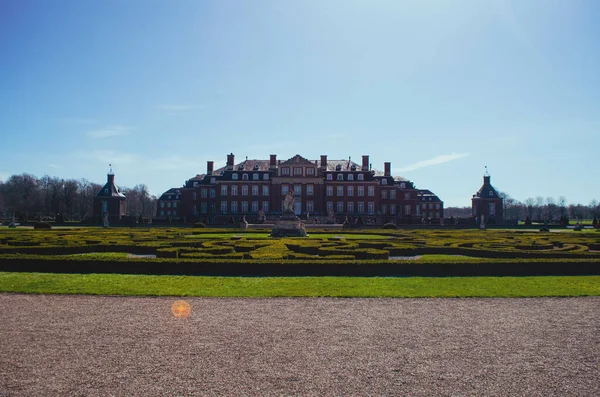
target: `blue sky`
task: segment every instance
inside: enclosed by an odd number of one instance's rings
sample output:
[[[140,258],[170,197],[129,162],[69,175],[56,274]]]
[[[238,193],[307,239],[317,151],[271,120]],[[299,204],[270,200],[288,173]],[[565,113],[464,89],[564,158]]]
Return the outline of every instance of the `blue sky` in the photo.
[[[600,10],[599,1],[464,1],[228,1],[50,1],[0,0],[0,179],[22,172],[104,182],[111,162],[120,186],[146,183],[154,195],[183,184],[188,178],[205,171],[207,160],[215,160],[215,168],[224,165],[227,153],[233,152],[238,160],[267,157],[273,153],[283,160],[297,153],[313,160],[326,153],[330,158],[349,158],[358,162],[363,154],[369,154],[374,167],[382,169],[384,161],[392,161],[393,172],[437,193],[447,206],[466,206],[480,186],[487,164],[495,187],[518,199],[565,196],[570,204],[600,199]]]

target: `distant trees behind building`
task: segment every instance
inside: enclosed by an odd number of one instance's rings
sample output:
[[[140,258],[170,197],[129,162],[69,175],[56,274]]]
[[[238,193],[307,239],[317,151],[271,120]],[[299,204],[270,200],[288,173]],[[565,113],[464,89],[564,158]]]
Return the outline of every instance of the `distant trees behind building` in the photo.
[[[556,198],[550,197],[544,198],[540,196],[533,198],[528,198],[522,202],[511,197],[508,193],[500,192],[500,196],[504,199],[504,220],[525,221],[528,219],[532,222],[540,222],[559,223],[563,220],[567,219],[572,220],[590,220],[600,217],[600,203],[594,199],[588,205],[580,204],[567,204],[567,199],[563,196]],[[471,217],[471,206],[468,207],[446,207],[444,212],[446,217]]]
[[[93,213],[93,204],[94,198],[103,185],[83,179],[63,179],[46,175],[40,178],[30,174],[11,175],[5,182],[0,182],[0,217],[5,219],[10,217],[30,219],[52,219],[62,221],[78,221],[91,218]],[[139,184],[132,188],[120,188],[127,198],[128,215],[139,217],[151,217],[155,212],[157,198],[149,193],[147,186],[143,184]]]

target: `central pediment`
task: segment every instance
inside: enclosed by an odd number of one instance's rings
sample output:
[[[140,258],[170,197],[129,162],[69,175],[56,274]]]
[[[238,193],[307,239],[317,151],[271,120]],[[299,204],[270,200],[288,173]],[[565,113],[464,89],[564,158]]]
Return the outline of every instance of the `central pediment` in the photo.
[[[289,159],[279,164],[280,166],[285,165],[315,165],[315,163],[303,157],[298,154],[296,154],[296,155]]]

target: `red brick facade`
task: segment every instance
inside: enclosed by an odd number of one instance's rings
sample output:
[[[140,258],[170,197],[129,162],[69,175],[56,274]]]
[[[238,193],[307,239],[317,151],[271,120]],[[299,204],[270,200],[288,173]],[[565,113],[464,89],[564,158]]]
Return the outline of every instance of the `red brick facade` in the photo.
[[[491,184],[489,175],[485,175],[483,178],[483,184],[479,191],[472,196],[472,216],[476,218],[479,223],[483,215],[484,222],[487,224],[491,223],[500,224],[504,224],[503,213],[503,200],[497,191]]]
[[[250,222],[257,218],[261,209],[267,217],[276,217],[282,213],[283,198],[290,190],[295,193],[294,212],[304,219],[308,218],[312,220],[316,217],[324,221],[332,209],[338,222],[347,219],[352,222],[363,221],[367,223],[411,223],[420,221],[420,197],[412,182],[400,177],[391,176],[391,162],[384,163],[384,173],[371,169],[368,156],[364,156],[360,165],[349,160],[328,160],[325,154],[318,160],[308,160],[299,155],[284,161],[277,160],[276,155],[271,155],[269,160],[248,160],[235,164],[234,155],[229,153],[225,167],[214,170],[212,161],[207,162],[207,172],[186,181],[184,187],[171,189],[161,196],[158,203],[157,218],[185,219],[190,222],[198,220],[213,223],[224,223],[233,218],[238,220],[244,214]],[[438,216],[443,217],[443,207]],[[442,202],[436,197],[438,203]]]

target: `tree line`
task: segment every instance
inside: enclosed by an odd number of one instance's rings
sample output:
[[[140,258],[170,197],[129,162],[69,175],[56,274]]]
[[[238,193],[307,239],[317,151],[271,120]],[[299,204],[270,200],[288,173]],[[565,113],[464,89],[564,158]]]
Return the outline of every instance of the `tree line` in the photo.
[[[500,192],[500,196],[504,199],[503,208],[505,220],[515,220],[537,222],[559,223],[568,220],[588,220],[600,218],[600,203],[594,199],[588,205],[580,204],[567,204],[567,197],[561,196],[556,199],[552,197],[544,198],[540,196],[533,198],[531,197],[522,202],[513,198],[508,193]],[[444,209],[444,215],[448,217],[452,216],[457,217],[471,217],[471,207],[449,207]]]
[[[0,218],[5,219],[11,218],[22,219],[72,221],[81,221],[93,218],[93,199],[103,186],[85,179],[65,179],[45,175],[39,179],[33,175],[24,173],[19,175],[12,175],[4,182],[0,182]],[[148,218],[153,217],[156,212],[157,197],[150,194],[147,185],[139,184],[131,188],[124,187],[119,189],[127,198],[127,215]]]

